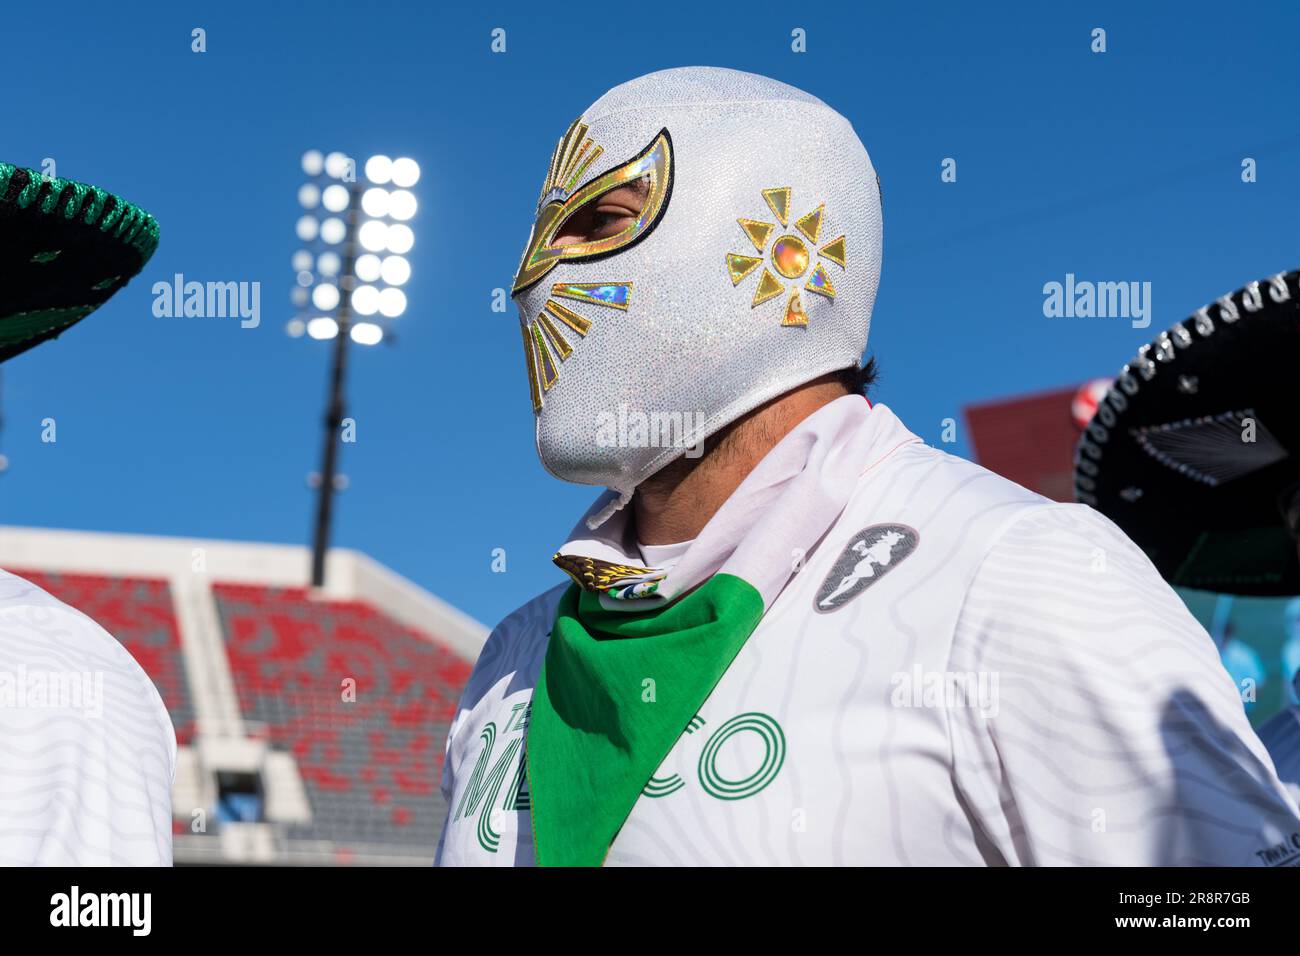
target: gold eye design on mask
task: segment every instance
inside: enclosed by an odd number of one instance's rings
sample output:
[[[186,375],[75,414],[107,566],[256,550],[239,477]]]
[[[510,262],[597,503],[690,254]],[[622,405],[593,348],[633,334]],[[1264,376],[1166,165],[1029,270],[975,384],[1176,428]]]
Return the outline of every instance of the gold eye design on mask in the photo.
[[[789,186],[762,190],[763,198],[780,224],[744,218],[738,219],[738,223],[759,256],[728,252],[726,259],[728,274],[734,287],[762,266],[758,283],[751,302],[751,309],[787,291],[784,280],[794,280],[789,288],[782,326],[807,327],[808,321],[801,295],[800,280],[807,275],[801,289],[834,300],[836,293],[830,275],[822,263],[815,260],[812,252],[844,269],[846,264],[845,239],[843,235],[818,247],[825,207],[824,203],[793,222],[799,235],[785,231],[789,224],[792,190]],[[769,247],[768,240],[774,233],[779,234]]]
[[[624,311],[628,310],[633,285],[630,281],[600,283],[554,283],[542,310],[533,321],[521,325],[526,365],[534,411],[539,412],[542,408],[544,395],[554,386],[559,376],[559,363],[567,359],[574,352],[561,326],[585,338],[593,322],[556,299],[563,298],[592,305]]]
[[[572,187],[601,154],[601,148],[585,137],[587,126],[576,120],[556,147],[540,199],[541,204],[528,244],[512,286],[512,295],[516,295],[542,278],[561,262],[599,259],[624,250],[649,235],[665,213],[671,191],[673,158],[671,139],[666,129],[662,130],[641,154],[624,164],[606,172],[574,191]],[[638,214],[629,218],[628,224],[613,235],[570,243],[558,243],[555,238],[569,220],[607,193],[642,178],[647,180],[647,193]]]

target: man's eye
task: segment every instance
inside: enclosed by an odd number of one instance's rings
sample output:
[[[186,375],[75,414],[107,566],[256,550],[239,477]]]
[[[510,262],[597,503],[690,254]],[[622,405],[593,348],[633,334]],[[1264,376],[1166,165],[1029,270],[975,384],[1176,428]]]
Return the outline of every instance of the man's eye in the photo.
[[[604,212],[599,210],[595,212],[593,227],[595,232],[599,237],[618,231],[626,221],[628,217],[625,213]]]
[[[579,212],[566,223],[555,237],[554,244],[562,246],[580,242],[586,242],[610,237],[624,230],[633,216],[625,210],[602,210],[593,207]]]

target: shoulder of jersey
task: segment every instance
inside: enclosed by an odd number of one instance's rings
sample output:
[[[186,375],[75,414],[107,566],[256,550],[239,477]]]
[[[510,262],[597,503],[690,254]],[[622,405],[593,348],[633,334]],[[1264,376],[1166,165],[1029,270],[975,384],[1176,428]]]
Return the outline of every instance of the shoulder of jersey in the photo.
[[[7,637],[18,639],[35,651],[42,645],[57,645],[59,652],[83,655],[94,661],[96,667],[111,669],[152,684],[144,670],[121,643],[90,617],[19,576],[0,570],[0,615],[5,623],[0,628]]]
[[[149,675],[122,643],[91,618],[30,582],[9,572],[0,570],[0,646],[7,656],[29,655],[44,666],[50,659],[45,649],[57,652],[58,658],[89,670],[115,675],[129,686],[137,687],[158,721],[160,733],[169,738],[170,748],[175,748],[174,729],[162,698]],[[22,659],[10,663],[22,664]]]
[[[479,656],[466,688],[466,695],[481,684],[489,686],[503,674],[516,670],[528,662],[540,659],[547,643],[561,597],[569,585],[562,583],[536,596],[510,613],[493,628]]]
[[[972,508],[999,502],[1060,507],[1061,503],[1053,501],[971,461],[930,446],[918,439],[900,447],[869,464],[858,478],[857,489],[850,504],[868,508],[877,498],[881,480],[887,476],[892,479],[901,474],[904,479],[894,482],[896,487],[906,488],[911,480],[926,479],[921,494],[936,501],[957,495]]]

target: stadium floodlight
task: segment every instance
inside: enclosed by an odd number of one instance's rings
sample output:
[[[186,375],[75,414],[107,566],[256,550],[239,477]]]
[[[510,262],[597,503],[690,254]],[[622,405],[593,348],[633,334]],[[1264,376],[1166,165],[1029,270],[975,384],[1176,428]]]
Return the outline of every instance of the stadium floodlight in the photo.
[[[325,277],[333,277],[337,276],[341,268],[342,264],[340,256],[334,252],[330,251],[321,254],[316,261],[316,267],[319,274]]]
[[[383,330],[381,326],[371,322],[358,322],[351,327],[351,338],[359,344],[366,345],[378,344],[383,339]]]
[[[361,285],[352,292],[351,297],[353,310],[358,314],[364,316],[372,316],[379,310],[380,292],[374,285]]]
[[[357,163],[343,152],[310,150],[302,155],[301,167],[308,180],[298,187],[297,198],[302,211],[294,230],[303,247],[291,257],[296,282],[290,296],[298,313],[285,326],[290,336],[334,343],[322,468],[313,544],[312,585],[324,585],[324,561],[330,533],[333,494],[340,484],[336,471],[340,428],[344,413],[344,389],[348,343],[371,347],[391,337],[386,326],[406,312],[409,304],[406,287],[412,275],[409,254],[416,239],[410,224],[420,206],[412,188],[420,179],[420,165],[409,157],[372,156],[363,164],[363,181],[357,181]],[[353,322],[353,314],[365,320]]]
[[[406,221],[414,217],[417,209],[417,202],[413,194],[407,190],[396,190],[388,194],[388,215],[399,221]]]
[[[393,161],[388,157],[383,155],[376,155],[369,158],[365,165],[365,174],[368,180],[378,185],[384,185],[391,181]]]
[[[324,169],[324,156],[319,150],[308,150],[302,157],[302,171],[309,176],[314,177],[321,175]]]
[[[328,211],[336,213],[344,211],[349,203],[349,194],[347,188],[340,184],[335,183],[328,186],[321,192],[321,203]]]
[[[414,241],[413,231],[406,224],[398,223],[387,227],[385,238],[385,247],[391,252],[404,255],[413,247]]]
[[[328,340],[337,336],[339,327],[337,321],[331,317],[319,316],[309,320],[306,324],[306,331],[309,337],[318,340]]]
[[[409,279],[411,272],[409,260],[401,256],[393,255],[385,258],[382,262],[380,272],[384,282],[391,286],[401,286]]]
[[[401,188],[409,188],[418,182],[420,175],[419,165],[411,158],[400,158],[393,161],[391,169],[391,179],[393,184]]]
[[[330,217],[321,222],[319,232],[321,240],[332,245],[337,245],[343,242],[347,235],[347,227],[342,219],[335,217]]]
[[[382,290],[379,295],[379,311],[388,318],[397,318],[406,310],[406,297],[402,290],[390,287]]]
[[[312,291],[312,301],[314,306],[323,311],[331,311],[339,304],[340,296],[337,286],[326,284],[317,284]]]
[[[342,180],[348,173],[351,161],[347,155],[341,152],[336,151],[328,154],[324,161],[324,174],[330,178]]]
[[[370,252],[378,252],[383,250],[387,243],[387,235],[390,227],[384,222],[380,220],[371,220],[364,223],[359,232],[359,240],[361,245]]]
[[[380,278],[382,271],[381,261],[377,255],[366,253],[357,258],[355,266],[356,277],[364,282],[374,282]]]
[[[390,198],[390,194],[382,188],[375,187],[366,190],[362,197],[362,208],[367,216],[378,218],[388,214]]]

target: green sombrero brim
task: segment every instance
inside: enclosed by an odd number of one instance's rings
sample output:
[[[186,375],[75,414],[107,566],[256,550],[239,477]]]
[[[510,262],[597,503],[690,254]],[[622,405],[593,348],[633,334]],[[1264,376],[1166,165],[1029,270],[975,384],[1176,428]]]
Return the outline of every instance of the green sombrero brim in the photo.
[[[142,270],[159,243],[159,230],[156,220],[141,208],[97,187],[43,175],[32,170],[0,162],[0,363],[56,336],[94,311]]]

